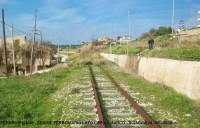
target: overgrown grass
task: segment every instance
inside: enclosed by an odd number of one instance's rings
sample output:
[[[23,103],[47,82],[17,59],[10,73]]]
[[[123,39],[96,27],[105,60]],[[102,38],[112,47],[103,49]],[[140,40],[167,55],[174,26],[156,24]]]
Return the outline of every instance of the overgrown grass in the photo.
[[[98,64],[106,64],[107,61],[101,57],[100,56],[98,51],[104,48],[104,46],[95,46],[95,47],[91,45],[83,45],[82,47],[78,49],[78,53],[76,53],[68,58],[67,60],[72,61],[73,61],[73,64],[76,65],[83,65]]]
[[[0,110],[1,108],[0,115],[0,120],[3,121],[31,121],[35,123],[38,121],[48,120],[53,118],[49,118],[48,114],[52,113],[52,104],[54,103],[49,102],[49,99],[56,91],[61,89],[64,85],[63,83],[66,82],[67,78],[66,78],[70,73],[71,72],[67,69],[58,69],[60,70],[55,70],[51,72],[42,74],[35,74],[30,77],[26,76],[16,76],[3,79],[0,79]],[[22,127],[39,127],[42,125],[32,125],[12,124],[8,123],[7,125],[5,124],[0,123],[1,128],[2,127],[11,127],[15,126]]]
[[[0,123],[0,127],[21,127],[25,128],[30,127],[44,127],[48,128],[63,127],[70,127],[70,121],[82,121],[95,120],[94,117],[86,117],[84,114],[95,110],[92,109],[88,110],[89,109],[84,110],[80,109],[74,109],[74,106],[77,105],[85,104],[82,96],[80,96],[80,92],[79,85],[81,86],[84,82],[83,77],[88,76],[89,77],[88,67],[78,66],[66,69],[59,65],[59,68],[54,71],[48,73],[42,74],[34,74],[31,78],[22,76],[11,77],[7,79],[0,79],[1,84],[0,88],[1,96],[0,103],[1,101],[0,107],[1,111],[0,112],[0,121],[24,121],[32,122],[35,124],[12,124],[10,123],[6,124]],[[87,104],[91,105],[95,102]],[[39,120],[41,124],[37,124]],[[59,121],[65,121],[63,122],[57,122]],[[90,82],[90,79],[87,80]]]
[[[93,121],[96,119],[91,117],[85,116],[85,113],[91,113],[94,109],[74,109],[73,107],[76,105],[93,105],[93,102],[86,104],[81,95],[80,91],[81,91],[78,87],[83,85],[87,86],[87,83],[83,83],[89,80],[89,76],[88,67],[82,66],[77,66],[67,69],[58,69],[52,72],[47,73],[43,74],[35,74],[30,78],[22,76],[11,77],[6,79],[0,79],[1,84],[0,89],[1,94],[0,115],[0,120],[13,121],[32,121],[36,123],[39,121],[86,121],[90,120]],[[112,65],[103,67],[116,79],[119,84],[123,84],[130,87],[127,91],[134,93],[140,93],[137,98],[137,102],[142,103],[152,103],[153,105],[148,107],[148,111],[154,111],[154,114],[151,115],[154,120],[159,120],[173,121],[179,123],[173,127],[200,127],[200,120],[199,116],[200,116],[194,101],[181,94],[178,93],[171,88],[158,84],[149,82],[137,76],[134,77],[119,70],[119,68]],[[49,124],[17,125],[10,125],[0,124],[1,127],[49,127],[53,128],[56,127],[70,127],[70,124],[61,124]]]
[[[199,61],[200,59],[200,40],[192,41],[188,41],[178,42],[180,41],[176,38],[175,37],[172,42],[172,39],[167,36],[169,35],[165,35],[160,38],[157,38],[155,39],[154,50],[147,50],[143,49],[142,56],[153,57],[165,58],[179,60],[197,61]]]
[[[133,54],[137,54],[141,52],[142,54],[141,53],[142,56],[153,57],[165,58],[179,60],[198,61],[200,60],[200,41],[199,39],[195,41],[184,41],[180,42],[178,38],[174,38],[172,41],[172,39],[169,35],[165,35],[163,36],[154,38],[154,49],[152,50],[148,50],[148,39],[139,40],[135,40],[128,43],[128,49],[129,55]],[[127,54],[127,43],[121,43],[123,44],[112,45],[112,54]],[[108,45],[100,52],[106,53],[110,53],[110,46]]]
[[[158,41],[161,42],[169,39],[170,37],[170,35],[166,34],[160,37],[155,38],[154,41]]]
[[[112,45],[111,50],[112,48],[112,54],[127,54],[127,45],[125,42],[124,44]],[[138,54],[140,50],[139,48],[135,47],[134,48],[131,44],[134,42],[129,42],[128,45],[129,43],[128,48],[128,54]],[[102,52],[106,53],[110,53],[110,46],[109,45],[105,47],[105,48]]]
[[[94,110],[75,110],[72,108],[76,105],[85,103],[80,95],[78,87],[81,83],[81,79],[85,76],[89,76],[87,72],[82,69],[86,67],[76,65],[72,68],[66,69],[64,68],[55,70],[51,72],[42,74],[34,74],[31,78],[23,76],[18,76],[10,77],[6,79],[0,79],[0,121],[31,121],[35,122],[40,121],[56,121],[63,120],[61,121],[90,120],[94,120],[93,118],[87,117],[83,114]],[[176,127],[200,127],[200,120],[199,115],[198,104],[197,102],[197,106],[194,101],[189,99],[185,96],[177,93],[171,88],[148,82],[145,80],[136,76],[133,78],[132,76],[117,70],[118,68],[113,69],[113,65],[110,67],[105,66],[110,73],[119,81],[117,82],[130,86],[130,90],[129,91],[142,93],[138,97],[137,102],[145,102],[147,101],[153,104],[149,109],[155,111],[155,114],[151,115],[153,119],[158,120],[172,120],[178,123]],[[71,56],[74,63],[78,64],[78,60],[83,59],[89,59],[89,61],[94,62],[100,59],[99,55],[94,53],[92,47],[83,47],[87,50],[89,49],[90,51],[81,50],[82,53],[77,55],[75,54]],[[198,55],[199,58],[199,50],[195,48],[195,55],[193,50],[191,51],[186,48],[183,48],[183,52],[175,49],[170,49],[162,51],[166,56],[175,55],[179,52],[184,56],[185,55],[192,55],[190,56]],[[51,125],[45,124],[22,125],[0,124],[1,127],[45,127],[70,127],[69,124],[60,125],[58,124]],[[157,56],[161,52],[156,50],[152,50],[146,55],[152,54],[152,56]],[[122,47],[116,45],[116,52]],[[125,50],[126,45],[122,45]],[[132,52],[134,53],[138,50],[133,50]],[[103,60],[98,62],[104,63]]]
[[[142,55],[145,56],[153,57],[166,58],[179,60],[183,60],[198,61],[200,60],[200,49],[191,49],[185,48],[182,48],[178,49],[168,49],[161,51],[155,49],[153,50],[148,50],[143,52]]]
[[[145,110],[149,111],[153,111],[153,114],[149,114],[154,120],[159,121],[172,121],[178,123],[175,125],[169,126],[165,126],[161,125],[164,127],[180,127],[191,128],[200,127],[200,112],[199,108],[196,104],[198,103],[190,99],[186,96],[177,92],[173,89],[170,87],[163,85],[149,82],[137,76],[133,76],[124,72],[119,70],[118,68],[114,66],[110,66],[109,68],[104,66],[109,73],[116,79],[119,84],[126,84],[124,85],[131,87],[127,91],[132,94],[133,93],[137,93],[140,95],[131,95],[138,103],[142,103],[142,102],[151,104],[147,107],[145,107]]]

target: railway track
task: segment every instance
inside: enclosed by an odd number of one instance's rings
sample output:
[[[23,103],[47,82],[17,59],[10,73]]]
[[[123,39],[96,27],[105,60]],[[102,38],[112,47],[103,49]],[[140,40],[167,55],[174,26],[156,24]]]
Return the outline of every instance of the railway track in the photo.
[[[84,113],[89,117],[93,116],[97,119],[94,121],[74,122],[73,127],[77,126],[96,127],[104,128],[111,127],[145,127],[158,128],[160,127],[157,123],[156,121],[152,120],[148,114],[147,113],[149,112],[144,111],[133,99],[128,93],[128,92],[123,89],[103,68],[94,66],[89,66],[89,69],[84,69],[85,75],[82,79],[83,81],[79,87],[80,91],[80,93],[82,93],[83,100],[86,102],[91,102],[89,106],[88,105],[80,104],[76,106],[74,106],[74,109],[89,109],[88,113]],[[91,111],[89,110],[94,109]]]

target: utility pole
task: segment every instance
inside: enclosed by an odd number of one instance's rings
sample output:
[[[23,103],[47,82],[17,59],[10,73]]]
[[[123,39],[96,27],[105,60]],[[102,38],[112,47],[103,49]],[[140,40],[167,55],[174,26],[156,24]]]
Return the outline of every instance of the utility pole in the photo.
[[[173,5],[172,10],[173,8],[172,13],[172,34],[173,36],[174,23],[174,0],[173,0],[173,4],[172,7]]]
[[[115,44],[116,42],[116,24],[118,23],[115,23]]]
[[[58,62],[59,50],[59,45],[58,43],[57,52],[57,65],[59,61]]]
[[[69,46],[68,44],[68,50],[67,55],[69,58]]]
[[[128,11],[128,16],[129,28],[129,39],[130,37],[130,19],[129,15],[130,11]]]
[[[13,61],[14,71],[14,75],[16,75],[16,71],[15,58],[15,53],[14,46],[14,42],[13,29],[13,24],[11,22],[11,33],[12,39],[12,43],[13,57]]]
[[[8,78],[8,69],[7,65],[8,67],[7,60],[7,56],[6,43],[5,29],[4,16],[4,9],[2,9],[2,26],[3,30],[2,28],[3,32],[3,36],[4,48],[5,59],[6,71],[6,75]]]
[[[34,55],[34,48],[35,40],[36,26],[36,22],[37,8],[35,11],[35,20],[34,25],[33,36],[33,40],[31,52],[31,56],[30,69],[30,75],[32,75],[33,63],[34,57],[33,53]]]
[[[200,18],[196,19],[199,21],[200,21]],[[200,11],[198,11],[198,14],[200,14]],[[200,27],[200,25],[196,26],[199,27]]]
[[[173,42],[173,38],[174,26],[174,0],[173,0],[172,11],[172,44]]]
[[[111,28],[110,30],[110,54],[112,54],[112,48],[111,35]]]
[[[128,11],[128,20],[129,28],[128,26],[129,30],[129,40],[130,38],[130,20],[129,15],[130,11]],[[128,40],[127,42],[127,56],[128,54]]]

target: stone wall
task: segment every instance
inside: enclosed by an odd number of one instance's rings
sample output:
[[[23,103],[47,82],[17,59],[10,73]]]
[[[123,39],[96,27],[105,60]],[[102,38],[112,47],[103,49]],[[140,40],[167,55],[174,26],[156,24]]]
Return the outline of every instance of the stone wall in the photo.
[[[192,35],[200,34],[200,28],[195,28],[197,29],[189,29],[185,31],[179,31],[179,34],[183,34]]]
[[[177,35],[174,35],[178,37],[180,43],[181,42],[186,40],[189,41],[187,40],[191,41],[195,41],[199,39],[200,39],[200,28],[195,28],[197,29],[192,29],[184,31],[179,31]]]
[[[177,36],[180,44],[182,42],[185,41],[195,41],[199,39],[200,39],[200,34],[195,34],[197,35],[179,35]]]

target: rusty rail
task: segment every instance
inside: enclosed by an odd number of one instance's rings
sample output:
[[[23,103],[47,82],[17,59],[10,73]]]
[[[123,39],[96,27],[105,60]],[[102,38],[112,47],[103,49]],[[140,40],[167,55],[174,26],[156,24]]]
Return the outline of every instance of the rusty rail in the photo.
[[[96,104],[95,108],[96,107],[97,108],[97,112],[96,113],[98,114],[99,122],[98,122],[100,126],[100,128],[105,128],[105,124],[103,123],[104,121],[102,112],[99,100],[97,92],[95,85],[94,77],[91,67],[89,66],[91,81],[94,94],[94,97]]]
[[[135,108],[136,112],[141,115],[143,119],[147,122],[148,126],[149,124],[151,128],[159,128],[159,124],[158,126],[155,121],[152,119],[151,118],[140,106],[136,103],[126,91],[122,89],[118,83],[105,71],[101,66],[100,68],[109,78],[114,84],[122,94],[129,102],[131,106]]]

